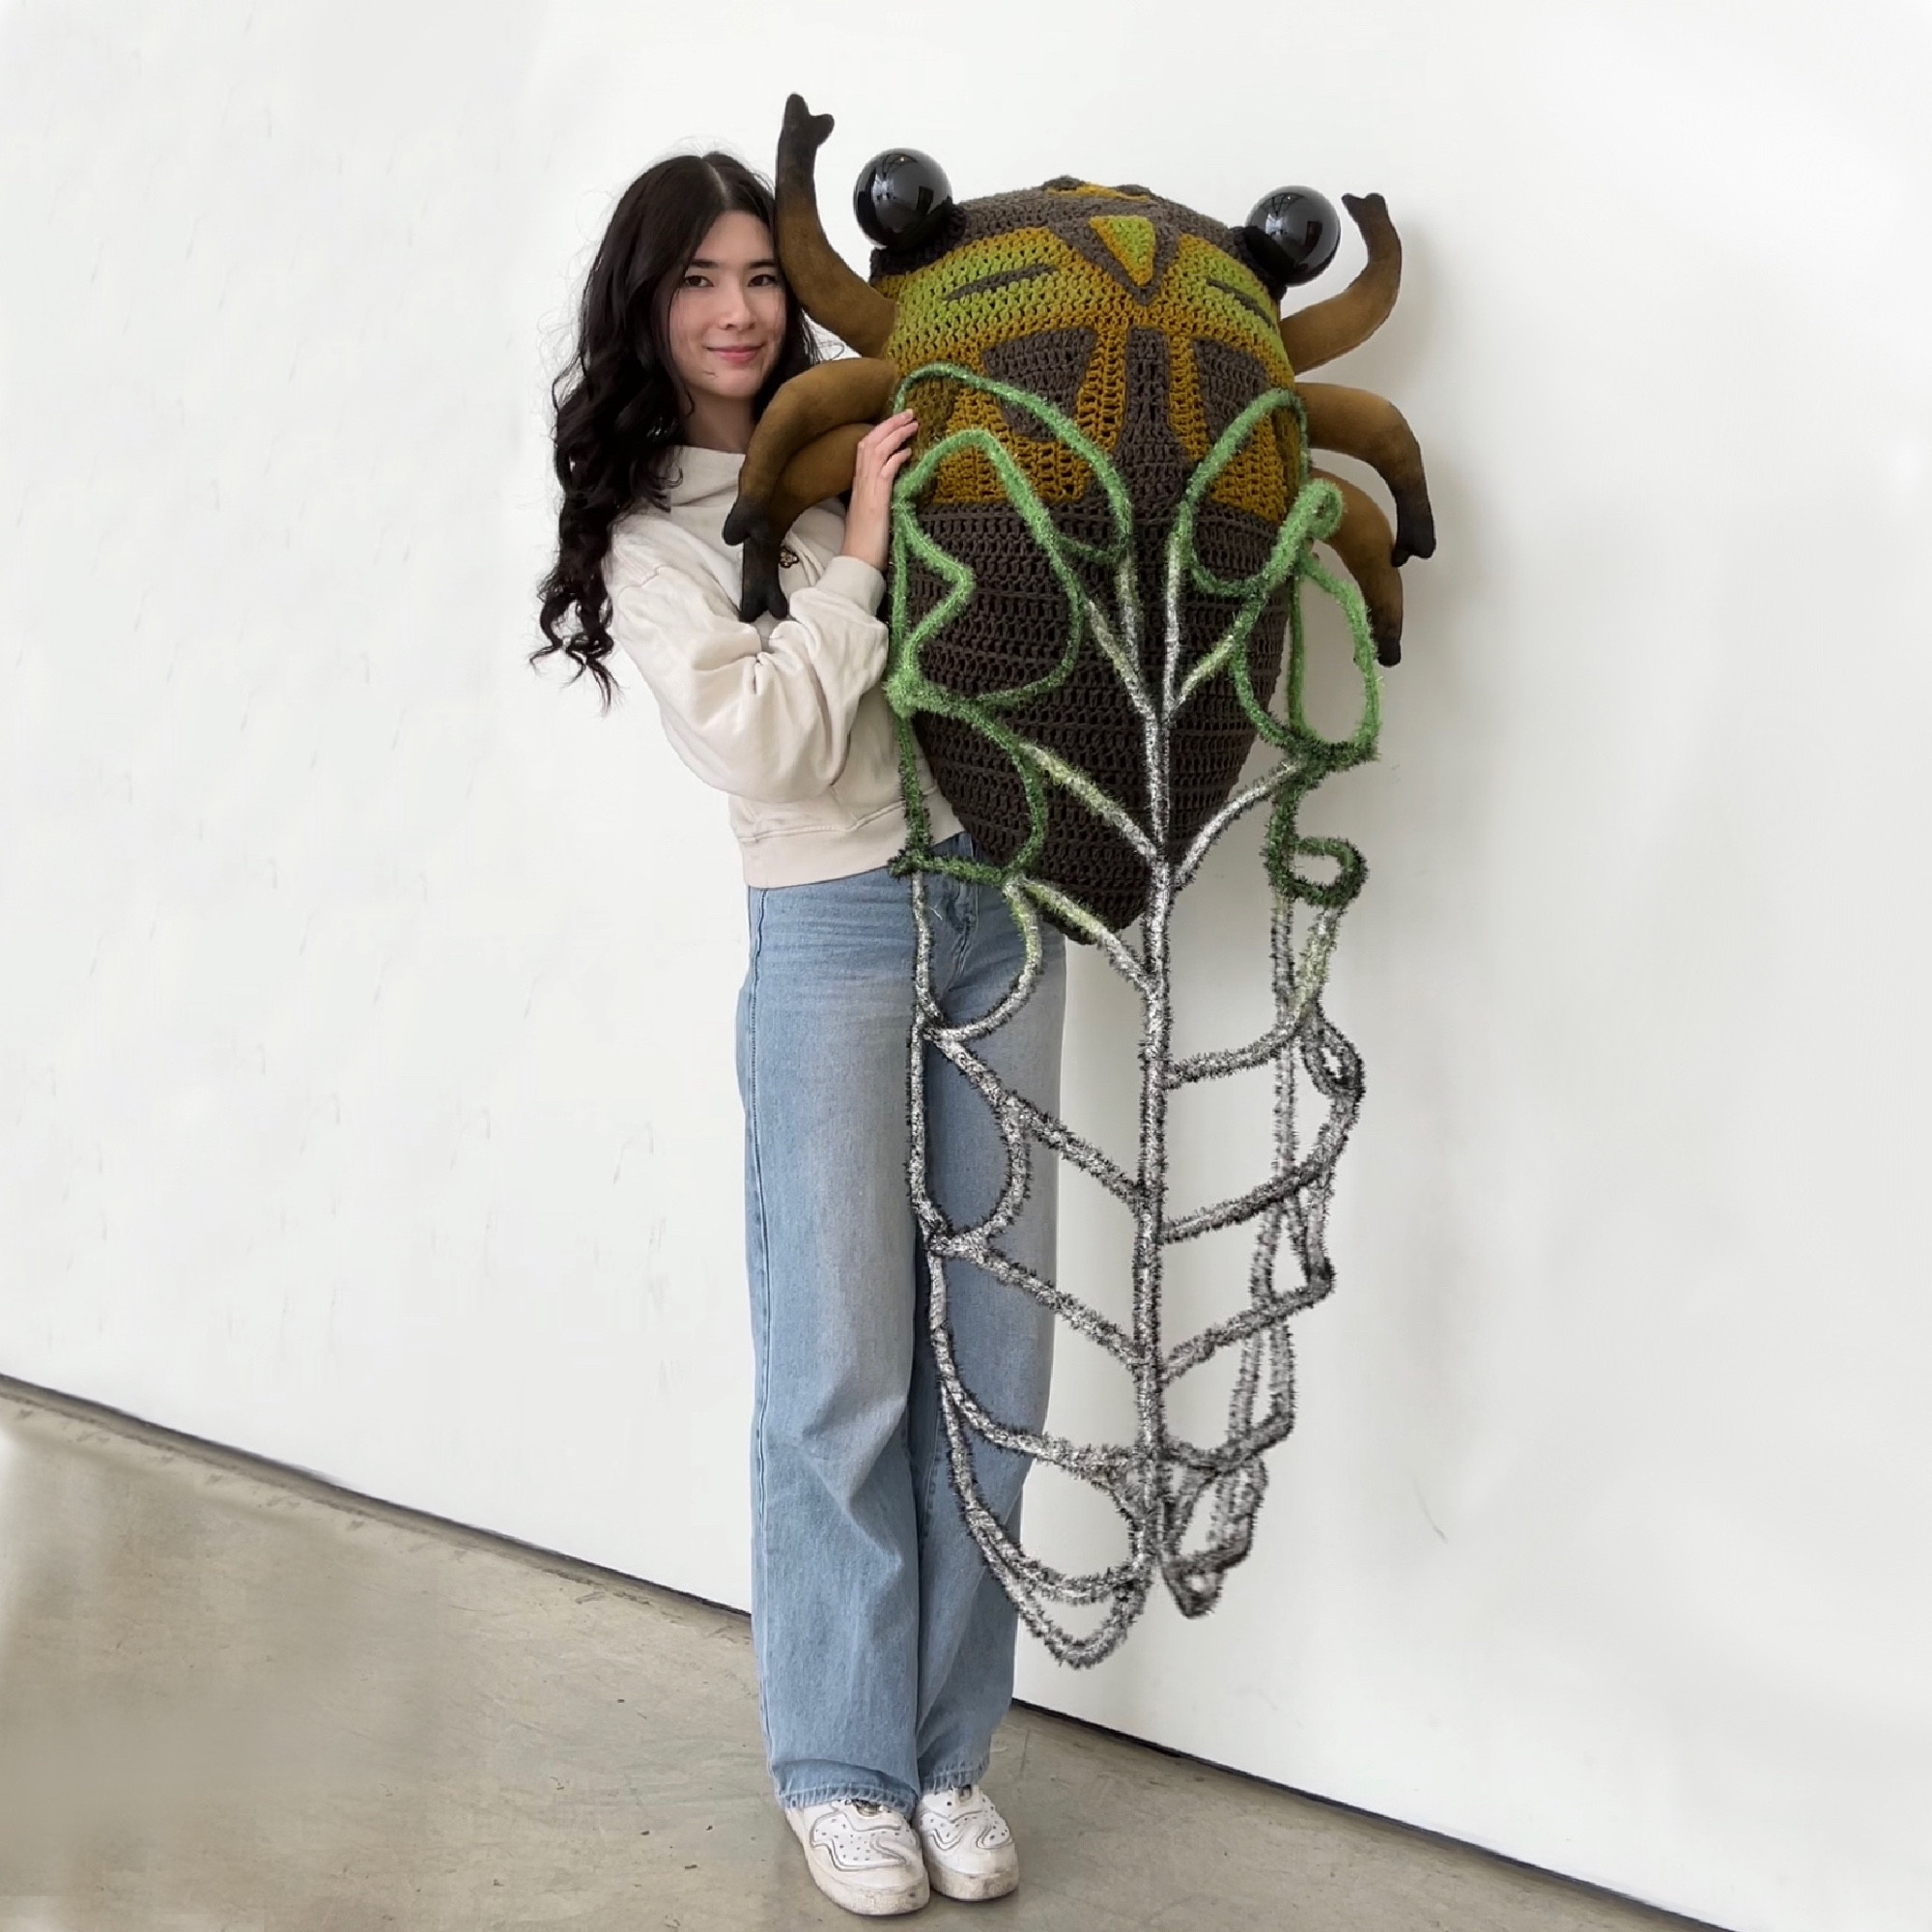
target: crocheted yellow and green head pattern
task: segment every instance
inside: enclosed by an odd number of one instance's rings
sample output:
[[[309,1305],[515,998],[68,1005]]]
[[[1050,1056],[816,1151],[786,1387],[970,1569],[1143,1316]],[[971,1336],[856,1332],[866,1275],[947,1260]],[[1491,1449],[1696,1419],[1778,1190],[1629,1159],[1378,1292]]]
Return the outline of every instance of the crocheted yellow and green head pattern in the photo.
[[[828,245],[817,214],[812,162],[833,123],[791,97],[778,155],[777,242],[789,284],[809,313],[858,351],[787,383],[761,416],[724,536],[745,546],[744,616],[781,610],[776,546],[801,508],[848,486],[858,439],[894,407],[915,410],[920,431],[899,484],[893,570],[893,700],[960,818],[1004,876],[1021,872],[1045,887],[1049,916],[1078,938],[1124,927],[1143,910],[1150,880],[1146,844],[1122,832],[1122,813],[1177,856],[1225,804],[1259,731],[1296,625],[1294,594],[1319,538],[1341,559],[1363,641],[1384,665],[1400,655],[1402,561],[1434,550],[1433,523],[1418,445],[1395,407],[1368,391],[1300,381],[1298,373],[1348,351],[1381,324],[1397,295],[1401,248],[1379,196],[1344,199],[1368,245],[1368,265],[1344,293],[1282,319],[1283,293],[1325,266],[1340,231],[1333,210],[1310,190],[1278,190],[1237,229],[1142,188],[1063,177],[1034,187],[955,204],[934,163],[913,151],[889,151],[867,167],[854,199],[876,248],[865,282]],[[1297,867],[1291,800],[1270,837],[1269,865],[1278,888],[1323,903],[1353,895],[1359,863],[1321,882]],[[1396,524],[1363,489],[1312,466],[1317,448],[1365,460],[1390,488]],[[1372,727],[1318,756],[1308,781],[1372,752]],[[1161,710],[1161,771],[1147,765],[1150,703]],[[916,847],[923,817],[909,786]]]

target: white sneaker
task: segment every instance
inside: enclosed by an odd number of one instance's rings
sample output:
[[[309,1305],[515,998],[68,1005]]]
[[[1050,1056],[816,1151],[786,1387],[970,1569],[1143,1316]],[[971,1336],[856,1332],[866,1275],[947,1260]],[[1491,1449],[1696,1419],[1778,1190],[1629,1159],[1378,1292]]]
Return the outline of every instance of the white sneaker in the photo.
[[[1013,1891],[1018,1880],[1017,1851],[1009,1826],[988,1796],[976,1784],[965,1788],[924,1794],[918,1802],[914,1818],[932,1887],[946,1896],[956,1900],[987,1900]]]
[[[846,1800],[785,1810],[785,1816],[804,1848],[811,1877],[821,1891],[846,1910],[862,1916],[892,1916],[916,1911],[928,1902],[929,1884],[918,1838],[901,1812],[873,1803]]]

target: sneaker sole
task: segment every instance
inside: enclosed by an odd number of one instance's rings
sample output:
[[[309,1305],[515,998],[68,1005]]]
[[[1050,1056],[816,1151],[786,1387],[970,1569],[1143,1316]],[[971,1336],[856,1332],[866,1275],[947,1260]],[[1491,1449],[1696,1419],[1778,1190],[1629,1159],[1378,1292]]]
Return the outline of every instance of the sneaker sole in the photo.
[[[978,1877],[951,1872],[935,1861],[929,1861],[927,1869],[931,1889],[952,1899],[972,1902],[983,1901],[1006,1895],[1016,1889],[1018,1882],[1017,1870]]]
[[[928,1902],[928,1885],[909,1886],[894,1892],[843,1885],[835,1876],[822,1872],[808,1860],[808,1869],[816,1887],[841,1908],[858,1916],[899,1916],[919,1910]]]

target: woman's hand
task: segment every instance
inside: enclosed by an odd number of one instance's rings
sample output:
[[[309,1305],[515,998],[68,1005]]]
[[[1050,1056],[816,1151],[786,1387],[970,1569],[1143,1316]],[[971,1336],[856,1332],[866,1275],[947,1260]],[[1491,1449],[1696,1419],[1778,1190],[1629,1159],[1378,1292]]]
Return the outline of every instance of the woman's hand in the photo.
[[[857,558],[884,572],[889,552],[891,496],[895,478],[909,457],[917,421],[914,412],[904,411],[876,425],[857,445],[854,479],[841,554]]]

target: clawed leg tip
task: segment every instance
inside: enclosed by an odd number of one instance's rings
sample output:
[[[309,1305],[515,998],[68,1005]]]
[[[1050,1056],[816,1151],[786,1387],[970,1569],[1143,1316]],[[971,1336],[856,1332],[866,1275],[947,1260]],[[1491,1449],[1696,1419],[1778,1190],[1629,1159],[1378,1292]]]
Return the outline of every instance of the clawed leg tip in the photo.
[[[835,124],[832,115],[813,115],[802,94],[794,93],[787,98],[784,132],[804,135],[815,145],[821,145],[831,132]]]
[[[1425,509],[1405,514],[1399,506],[1391,556],[1392,564],[1399,568],[1409,559],[1426,559],[1434,555],[1436,547],[1436,534],[1432,515]]]

